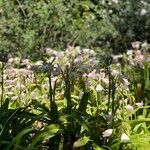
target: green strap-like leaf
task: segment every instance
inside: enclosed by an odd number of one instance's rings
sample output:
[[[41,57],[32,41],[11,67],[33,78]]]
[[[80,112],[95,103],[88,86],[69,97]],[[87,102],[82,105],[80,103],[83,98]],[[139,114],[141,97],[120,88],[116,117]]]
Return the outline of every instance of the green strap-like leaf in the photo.
[[[58,125],[54,124],[52,124],[50,125],[45,127],[44,130],[43,129],[40,133],[39,131],[38,133],[33,139],[29,146],[28,145],[27,150],[30,150],[36,147],[34,146],[38,143],[36,142],[43,141],[44,141],[53,137],[53,135],[54,137],[56,133],[60,130]]]
[[[32,128],[28,128],[30,129],[25,129],[18,134],[14,139],[8,146],[6,149],[9,150],[11,149],[12,145],[14,145],[14,148],[12,149],[17,150],[18,147],[21,147],[21,145],[20,145],[22,137],[33,130]]]

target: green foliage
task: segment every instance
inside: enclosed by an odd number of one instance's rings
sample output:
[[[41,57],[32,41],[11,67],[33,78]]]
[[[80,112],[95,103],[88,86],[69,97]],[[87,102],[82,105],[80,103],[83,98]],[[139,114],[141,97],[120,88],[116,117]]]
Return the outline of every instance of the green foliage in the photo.
[[[1,0],[0,3],[0,7],[1,13],[0,11],[1,19],[0,17],[1,26],[0,24],[1,30],[0,34],[1,42],[1,50],[15,52],[24,52],[30,54],[34,52],[38,53],[44,50],[44,48],[49,47],[62,50],[68,45],[78,45],[86,47],[90,47],[91,43],[93,43],[97,37],[110,33],[112,33],[113,29],[107,19],[104,18],[99,11],[101,10],[101,6],[95,4],[89,0],[82,2],[78,0],[74,1],[54,0],[50,1],[46,1],[42,0],[38,1],[34,0],[35,1],[25,0],[23,1],[19,0],[15,0],[11,1]],[[95,19],[97,14],[99,18],[103,19]]]

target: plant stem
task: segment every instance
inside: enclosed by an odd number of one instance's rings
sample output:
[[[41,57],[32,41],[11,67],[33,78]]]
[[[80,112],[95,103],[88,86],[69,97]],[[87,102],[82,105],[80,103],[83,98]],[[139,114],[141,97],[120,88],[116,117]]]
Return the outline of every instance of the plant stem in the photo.
[[[51,72],[49,75],[49,95],[50,103],[52,103],[53,99],[53,93],[51,92],[53,92],[52,88],[51,77]]]
[[[110,72],[110,68],[108,66],[108,75],[109,81],[109,85],[108,89],[109,87],[108,92],[108,102],[107,115],[109,112],[109,108],[111,95],[111,79]]]
[[[2,62],[2,68],[1,79],[2,77],[1,86],[1,107],[3,105],[3,101],[4,89],[4,62]]]
[[[65,87],[66,85],[65,90],[65,96],[67,100],[67,110],[69,114],[71,111],[71,88],[70,81],[70,77],[69,72],[70,74],[69,69],[67,66],[66,70],[65,83]]]

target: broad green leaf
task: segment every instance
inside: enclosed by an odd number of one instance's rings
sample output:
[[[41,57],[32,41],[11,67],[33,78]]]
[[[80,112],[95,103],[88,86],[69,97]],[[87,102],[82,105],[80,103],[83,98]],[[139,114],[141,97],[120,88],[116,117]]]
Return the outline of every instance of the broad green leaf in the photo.
[[[135,134],[130,136],[131,140],[131,143],[136,146],[139,150],[149,150],[150,146],[150,134],[148,133],[144,133],[146,134]]]
[[[85,145],[90,141],[89,137],[85,136],[80,138],[74,143],[73,147],[80,147]]]
[[[79,111],[84,112],[86,112],[86,110],[88,102],[89,96],[89,92],[85,92],[87,93],[83,93],[85,94],[83,95],[81,100],[80,101],[79,107]]]

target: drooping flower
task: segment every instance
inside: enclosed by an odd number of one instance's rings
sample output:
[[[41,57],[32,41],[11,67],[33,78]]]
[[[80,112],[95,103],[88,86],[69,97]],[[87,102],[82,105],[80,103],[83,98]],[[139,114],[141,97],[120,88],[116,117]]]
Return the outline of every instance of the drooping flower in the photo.
[[[112,129],[108,129],[106,130],[102,133],[103,138],[104,137],[110,137],[113,131]]]
[[[143,108],[144,103],[142,102],[139,102],[135,103],[137,107],[141,108],[142,106]]]
[[[130,81],[129,83],[128,79],[124,78],[121,80],[123,80],[123,84],[127,86],[130,85]]]
[[[104,89],[103,88],[99,83],[96,87],[96,91],[99,92],[100,92]]]
[[[137,41],[136,42],[132,42],[131,44],[133,48],[133,49],[138,50],[140,47],[141,42]]]
[[[127,50],[127,53],[126,54],[130,56],[131,55],[133,55],[133,50]]]
[[[119,60],[123,58],[123,55],[121,54],[117,54],[119,55],[112,55],[110,56],[114,59],[112,60],[117,63],[118,61],[119,63]]]
[[[127,134],[123,133],[122,132],[121,138],[121,142],[125,143],[129,142],[130,139],[129,138]]]

